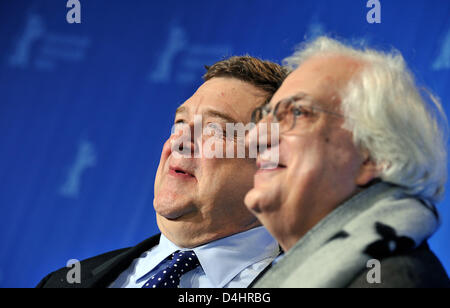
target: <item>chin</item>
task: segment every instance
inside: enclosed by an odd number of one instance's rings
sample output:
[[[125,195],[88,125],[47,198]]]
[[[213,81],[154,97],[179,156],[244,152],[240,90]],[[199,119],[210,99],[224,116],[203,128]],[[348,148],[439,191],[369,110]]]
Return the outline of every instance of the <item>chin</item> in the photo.
[[[154,200],[154,208],[156,213],[160,216],[165,218],[169,220],[175,220],[189,213],[193,210],[190,202],[184,200],[180,200],[181,198],[177,198],[172,195],[158,195]]]
[[[264,196],[264,194],[260,189],[256,188],[252,188],[246,195],[244,201],[244,202],[250,212],[257,214],[262,212],[261,204],[261,200],[263,200]]]
[[[266,212],[271,212],[275,211],[279,209],[279,204],[280,204],[278,195],[273,187],[256,187],[251,189],[246,195],[244,200],[245,204],[250,211],[256,215]]]

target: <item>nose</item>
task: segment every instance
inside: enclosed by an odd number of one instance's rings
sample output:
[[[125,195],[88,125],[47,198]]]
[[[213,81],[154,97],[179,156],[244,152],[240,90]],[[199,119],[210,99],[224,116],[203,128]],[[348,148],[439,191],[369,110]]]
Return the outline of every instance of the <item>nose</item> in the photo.
[[[279,124],[272,120],[272,114],[262,120],[250,130],[246,138],[246,148],[248,148],[250,158],[255,158],[259,154],[267,150],[270,150],[272,146],[277,146],[279,142]],[[255,157],[252,157],[252,154],[255,154]]]
[[[177,155],[181,155],[182,157],[189,158],[195,157],[201,148],[200,145],[202,135],[197,132],[197,129],[195,129],[196,124],[195,120],[188,123],[185,123],[174,125],[170,139],[170,145],[171,153]]]

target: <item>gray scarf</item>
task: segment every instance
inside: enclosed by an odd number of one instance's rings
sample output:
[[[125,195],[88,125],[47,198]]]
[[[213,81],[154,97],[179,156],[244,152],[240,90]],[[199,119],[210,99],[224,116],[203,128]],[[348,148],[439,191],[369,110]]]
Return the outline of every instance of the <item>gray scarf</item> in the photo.
[[[346,287],[362,270],[367,269],[367,262],[372,259],[380,260],[389,256],[406,252],[415,248],[428,239],[437,229],[439,225],[439,219],[433,206],[429,206],[419,200],[404,194],[400,188],[381,182],[366,189],[338,207],[331,213],[323,219],[293,246],[278,263],[271,268],[256,284],[255,288],[296,287]]]

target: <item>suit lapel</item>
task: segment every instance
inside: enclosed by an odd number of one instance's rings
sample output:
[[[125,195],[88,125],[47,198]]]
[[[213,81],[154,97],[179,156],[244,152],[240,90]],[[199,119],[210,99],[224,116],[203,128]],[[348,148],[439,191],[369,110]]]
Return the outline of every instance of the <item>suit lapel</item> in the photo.
[[[253,286],[257,283],[259,279],[263,277],[266,272],[272,268],[274,262],[273,261],[267,266],[266,266],[250,284],[247,288],[253,288]],[[278,255],[277,254],[277,258],[285,252],[283,250],[280,246],[280,251]]]
[[[106,288],[124,271],[130,266],[134,259],[138,258],[146,251],[152,248],[158,244],[160,237],[160,233],[144,241],[120,254],[112,258],[99,266],[95,268],[91,271],[91,278],[87,279],[84,283],[84,287],[89,288]]]

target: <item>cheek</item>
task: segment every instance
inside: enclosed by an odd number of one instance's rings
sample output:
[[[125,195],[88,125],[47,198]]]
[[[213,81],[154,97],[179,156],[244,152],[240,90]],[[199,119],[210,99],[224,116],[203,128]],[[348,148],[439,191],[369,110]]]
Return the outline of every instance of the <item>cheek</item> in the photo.
[[[289,171],[290,177],[297,177],[321,168],[323,167],[323,163],[327,158],[328,152],[326,143],[322,142],[316,138],[293,138],[281,144],[280,145],[280,151],[281,159],[286,161]]]
[[[238,190],[241,185],[248,186],[253,184],[253,176],[256,171],[256,164],[254,160],[237,158],[227,159],[229,158],[223,158],[221,159],[202,159],[201,164],[201,173],[200,178],[205,188],[218,186],[220,188],[221,186],[228,187],[234,187]]]
[[[223,217],[229,217],[233,219],[240,219],[242,215],[249,214],[243,202],[246,194],[252,187],[253,183],[253,176],[256,168],[253,163],[242,159],[223,159],[221,160],[215,160],[205,161],[203,167],[204,175],[199,183],[199,195],[207,206],[202,210],[205,212],[211,212],[210,215],[221,215],[222,219],[226,219]]]
[[[352,139],[351,135],[348,131],[343,131],[329,139],[329,152],[334,154],[329,158],[334,171],[342,175],[347,175],[354,174],[357,170],[361,159],[358,151],[354,145]]]
[[[316,136],[313,138],[303,138],[297,137],[296,139],[286,140],[280,144],[281,161],[285,160],[288,167],[285,179],[283,179],[283,186],[285,186],[283,199],[296,198],[300,195],[310,195],[318,186],[330,179],[337,173],[337,165],[333,165],[337,155],[333,150],[331,143],[331,138],[324,136]]]
[[[352,141],[351,134],[345,130],[340,130],[329,136],[326,145],[326,150],[323,156],[323,172],[320,186],[325,190],[330,191],[330,199],[333,195],[335,200],[341,201],[350,195],[355,189],[356,181],[359,171],[361,160],[358,152]]]

